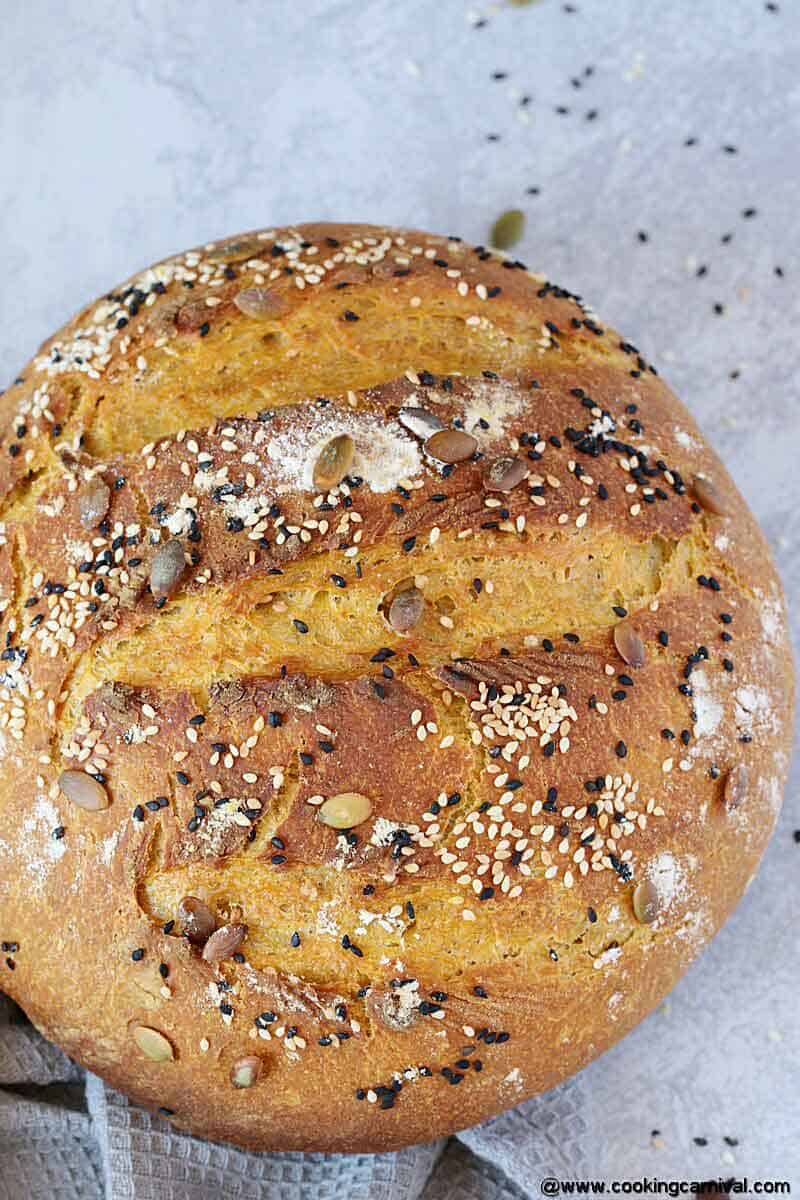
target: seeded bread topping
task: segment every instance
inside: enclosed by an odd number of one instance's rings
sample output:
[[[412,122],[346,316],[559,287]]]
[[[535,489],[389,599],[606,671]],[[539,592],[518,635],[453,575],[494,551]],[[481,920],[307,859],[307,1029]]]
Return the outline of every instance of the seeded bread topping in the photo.
[[[256,1148],[384,1150],[445,1134],[558,1082],[610,1045],[655,1006],[723,921],[750,880],[776,817],[786,770],[793,690],[782,596],[764,541],[726,472],[653,366],[574,295],[499,254],[454,239],[369,226],[314,225],[252,233],[165,260],[113,291],[52,338],[2,398],[0,605],[5,637],[0,695],[0,933],[8,950],[3,988],[73,1057],[182,1127]]]

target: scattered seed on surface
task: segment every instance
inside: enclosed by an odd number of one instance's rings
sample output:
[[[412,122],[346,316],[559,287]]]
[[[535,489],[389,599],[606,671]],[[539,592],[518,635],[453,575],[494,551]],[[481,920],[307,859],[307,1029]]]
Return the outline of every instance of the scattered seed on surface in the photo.
[[[511,209],[501,214],[493,224],[490,235],[490,244],[494,249],[505,250],[511,248],[522,238],[525,228],[525,215],[520,209]]]
[[[161,546],[154,556],[150,571],[150,586],[152,594],[157,600],[168,596],[174,591],[184,573],[186,566],[184,550],[181,542],[174,537]]]
[[[163,1034],[151,1027],[140,1025],[133,1028],[132,1035],[136,1044],[141,1052],[148,1058],[156,1062],[174,1061],[174,1051],[171,1043]]]
[[[338,485],[348,473],[353,461],[355,449],[352,437],[345,433],[334,437],[323,447],[314,466],[313,475],[314,486],[318,491],[325,492]]]
[[[399,410],[398,419],[400,424],[415,436],[424,440],[445,428],[442,422],[436,415],[421,407],[405,406]]]
[[[511,491],[526,478],[528,472],[527,467],[523,460],[513,457],[501,457],[493,461],[489,466],[483,478],[483,484],[486,490],[504,493]]]
[[[448,464],[455,464],[471,458],[477,448],[477,440],[469,434],[457,429],[444,429],[431,435],[424,444],[424,451],[438,461]]]
[[[262,1067],[262,1060],[256,1056],[248,1056],[237,1061],[233,1066],[230,1073],[231,1084],[238,1089],[248,1088],[254,1086],[260,1076]]]
[[[707,511],[720,516],[728,515],[728,508],[722,495],[712,481],[705,476],[695,475],[692,484],[692,491],[698,503]]]
[[[724,807],[729,811],[735,810],[746,800],[749,787],[749,770],[745,764],[741,763],[733,767],[728,773],[726,777],[723,792]]]
[[[641,923],[650,924],[658,917],[661,907],[659,895],[654,885],[650,879],[643,879],[636,886],[633,893],[633,905],[635,916]]]
[[[216,925],[215,918],[209,907],[199,898],[192,896],[184,896],[178,904],[177,914],[182,933],[195,945],[203,945],[213,933]]]
[[[263,287],[248,287],[239,292],[234,298],[234,304],[244,315],[255,318],[276,317],[283,314],[288,308],[288,301],[276,290]]]
[[[77,806],[87,811],[99,811],[109,808],[110,800],[106,790],[100,782],[83,771],[70,769],[62,772],[58,780],[58,785],[63,794]]]
[[[247,925],[240,923],[230,923],[220,927],[209,937],[203,949],[202,954],[203,959],[209,962],[221,961],[229,958],[237,951],[244,941],[247,934]]]
[[[81,488],[78,498],[79,519],[82,526],[87,529],[93,529],[97,527],[106,515],[110,504],[111,492],[107,484],[100,477],[95,477]]]
[[[425,603],[423,594],[417,587],[411,587],[395,594],[390,604],[387,616],[388,622],[395,631],[402,634],[407,633],[417,625],[423,614]]]
[[[646,652],[643,640],[629,621],[623,620],[614,627],[613,636],[616,649],[625,663],[635,668],[640,668],[644,666],[646,661]]]
[[[337,829],[347,829],[352,828],[364,822],[370,816],[372,809],[371,801],[365,795],[354,792],[345,792],[331,797],[320,806],[318,810],[320,820],[331,827]]]

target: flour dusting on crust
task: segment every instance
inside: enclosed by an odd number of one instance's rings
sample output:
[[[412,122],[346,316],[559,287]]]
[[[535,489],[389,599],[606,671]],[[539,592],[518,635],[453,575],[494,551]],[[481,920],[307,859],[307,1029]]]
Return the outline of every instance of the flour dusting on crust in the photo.
[[[519,388],[501,381],[468,380],[469,394],[464,399],[463,421],[464,429],[474,437],[483,448],[505,435],[507,422],[521,413],[529,401]]]
[[[418,448],[397,423],[366,413],[334,412],[316,414],[313,428],[288,429],[268,438],[267,452],[279,482],[293,489],[314,493],[313,474],[314,466],[324,446],[335,437],[346,434],[353,438],[355,453],[349,475],[360,477],[373,492],[382,494],[390,491],[403,481],[412,479],[420,473],[423,466]]]
[[[65,840],[54,837],[54,830],[62,825],[58,811],[53,803],[45,795],[40,795],[33,809],[23,822],[21,826],[26,848],[24,864],[31,877],[31,886],[37,893],[41,891],[53,865],[63,857],[68,847]]]
[[[721,723],[724,711],[722,702],[714,696],[705,670],[696,670],[692,676],[693,698],[693,708],[696,715],[694,733],[696,739],[704,737],[714,737]]]

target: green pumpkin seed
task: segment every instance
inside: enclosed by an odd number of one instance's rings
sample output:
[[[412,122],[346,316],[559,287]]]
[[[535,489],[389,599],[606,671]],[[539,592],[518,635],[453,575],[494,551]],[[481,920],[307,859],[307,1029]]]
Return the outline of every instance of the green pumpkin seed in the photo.
[[[519,242],[524,233],[526,221],[525,215],[520,209],[510,209],[499,216],[492,227],[489,240],[492,247],[501,250],[509,249]]]
[[[369,798],[360,793],[346,792],[334,796],[325,801],[318,810],[320,820],[334,829],[350,829],[366,821],[372,812],[372,805]]]
[[[264,258],[268,254],[266,241],[256,238],[243,238],[216,245],[210,250],[203,251],[203,256],[209,261],[239,262],[251,258]]]
[[[156,1062],[172,1061],[174,1057],[174,1050],[168,1039],[158,1031],[150,1027],[144,1026],[135,1026],[132,1031],[132,1035],[140,1051],[148,1058]]]

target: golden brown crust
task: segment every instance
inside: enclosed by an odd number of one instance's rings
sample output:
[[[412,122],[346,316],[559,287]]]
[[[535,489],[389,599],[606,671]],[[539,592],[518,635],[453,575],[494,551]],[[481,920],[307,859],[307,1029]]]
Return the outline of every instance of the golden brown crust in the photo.
[[[787,763],[794,686],[780,588],[764,542],[736,489],[682,406],[639,354],[565,290],[458,240],[368,226],[312,225],[246,235],[157,264],[84,311],[48,342],[2,399],[0,595],[5,639],[0,715],[3,828],[0,832],[0,934],[7,947],[4,986],[48,1036],[119,1088],[196,1132],[258,1148],[391,1149],[473,1123],[568,1076],[626,1032],[659,1001],[732,909],[752,875],[775,820]],[[178,901],[189,894],[208,905],[230,951],[222,959],[183,937]],[[313,483],[316,459],[338,437],[347,474],[320,493]],[[327,825],[325,799],[355,792],[362,820],[351,831]],[[432,456],[423,426],[457,431],[450,465]],[[233,1087],[235,1064],[256,1054],[264,1065],[252,1087]],[[399,622],[391,600],[413,595]]]

